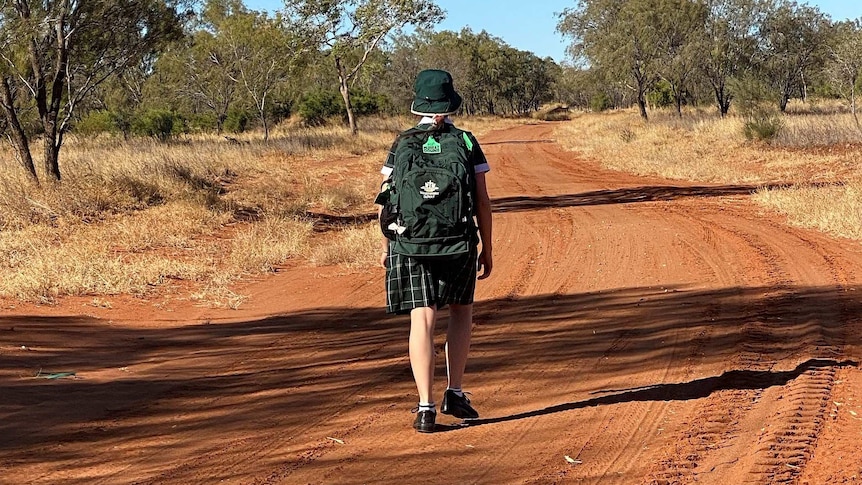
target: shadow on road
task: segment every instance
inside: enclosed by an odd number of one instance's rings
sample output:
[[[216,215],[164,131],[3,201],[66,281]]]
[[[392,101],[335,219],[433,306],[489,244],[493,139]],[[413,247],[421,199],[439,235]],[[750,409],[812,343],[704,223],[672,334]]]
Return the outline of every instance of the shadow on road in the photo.
[[[537,140],[510,140],[500,141],[482,142],[481,145],[484,146],[495,145],[518,144],[552,144],[557,142],[552,139],[539,139]]]
[[[532,411],[494,418],[467,420],[460,426],[441,427],[440,431],[447,431],[467,427],[472,427],[540,416],[589,407],[639,401],[662,401],[698,399],[706,397],[716,391],[725,390],[765,389],[770,387],[784,385],[808,371],[816,368],[859,366],[858,362],[849,360],[839,361],[827,359],[811,359],[788,371],[766,371],[732,370],[717,376],[694,380],[690,382],[674,384],[661,384],[619,392],[613,394],[581,401],[560,404]]]
[[[776,189],[786,187],[790,184],[775,184],[747,185],[669,186],[642,186],[593,191],[580,193],[549,196],[515,196],[492,199],[492,208],[494,212],[516,212],[555,208],[662,201],[668,201],[696,197],[748,196],[760,189]],[[839,183],[812,183],[808,184],[795,184],[796,186],[817,187],[836,185]]]
[[[496,213],[533,211],[545,209],[616,204],[626,204],[644,202],[669,201],[686,198],[703,197],[748,196],[760,189],[778,189],[791,185],[775,183],[756,185],[672,186],[642,186],[602,190],[571,194],[548,196],[511,196],[492,199],[492,210]],[[323,231],[339,227],[361,225],[377,219],[377,213],[365,213],[347,216],[341,216],[308,212],[305,216],[313,221],[316,230]],[[840,182],[796,184],[794,186],[819,187],[839,185]]]
[[[196,433],[219,428],[227,436],[254,435],[274,422],[287,433],[299,432],[322,412],[337,412],[354,401],[373,407],[412,406],[413,385],[406,354],[408,327],[405,317],[387,317],[379,306],[320,308],[245,322],[126,326],[88,318],[0,316],[0,453],[16,463],[40,462],[47,458],[33,451],[62,442],[69,446],[52,449],[51,460],[73,459],[90,452],[89,444],[154,439],[167,434],[193,437]],[[794,359],[812,359],[789,371],[757,372],[751,369],[733,370],[722,375],[681,384],[663,383],[475,423],[486,424],[585,407],[641,400],[694,399],[719,389],[779,386],[809,369],[850,364],[839,351],[846,344],[859,344],[858,323],[862,302],[855,292],[837,286],[789,287],[733,287],[709,290],[657,287],[638,287],[591,293],[539,295],[481,301],[476,304],[474,342],[467,373],[482,373],[484,382],[506,382],[528,362],[535,368],[546,369],[549,382],[572,375],[569,366],[601,361],[586,377],[598,382],[611,376],[625,376],[693,358],[703,365],[724,365],[742,352],[753,352],[768,360],[796,366]],[[39,371],[43,376],[52,372],[76,372],[75,379],[37,379]],[[566,401],[568,396],[550,389],[543,399]],[[445,319],[440,320],[437,342],[439,347],[445,333]],[[645,384],[629,379],[629,387]]]

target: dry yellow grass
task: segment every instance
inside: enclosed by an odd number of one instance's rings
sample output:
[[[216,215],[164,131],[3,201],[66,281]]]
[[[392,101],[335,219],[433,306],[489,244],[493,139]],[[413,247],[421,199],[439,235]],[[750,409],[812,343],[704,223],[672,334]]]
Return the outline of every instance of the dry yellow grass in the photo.
[[[855,182],[834,186],[817,187],[807,186],[796,186],[783,189],[761,189],[754,196],[754,200],[761,204],[786,215],[789,223],[799,227],[812,228],[836,236],[858,240],[862,240],[862,183]]]
[[[7,145],[0,145],[0,297],[47,303],[65,295],[105,295],[122,294],[145,295],[176,279],[193,284],[192,298],[207,304],[236,307],[247,298],[233,291],[232,285],[243,277],[268,272],[290,260],[322,265],[335,264],[358,267],[375,265],[380,236],[376,224],[345,224],[319,234],[311,229],[320,214],[357,219],[374,211],[372,201],[380,182],[379,170],[395,135],[414,122],[414,118],[363,120],[356,138],[344,127],[306,128],[289,123],[272,129],[270,143],[262,144],[260,133],[241,134],[232,140],[212,135],[194,135],[166,144],[140,139],[126,141],[109,137],[82,139],[70,135],[61,155],[62,184],[30,185]],[[471,117],[462,124],[478,134],[521,121]]]
[[[840,236],[862,239],[862,189],[862,136],[850,115],[837,112],[833,106],[810,105],[791,105],[792,114],[782,117],[783,129],[770,144],[747,141],[742,133],[743,119],[733,116],[722,119],[707,111],[690,111],[682,118],[667,112],[654,113],[649,123],[645,123],[632,111],[577,115],[572,121],[561,125],[557,134],[563,145],[599,162],[607,168],[642,175],[712,183],[787,184],[787,189],[760,190],[754,198],[756,202],[787,215],[791,224],[816,228]]]
[[[376,221],[359,227],[351,228],[341,231],[337,237],[331,238],[324,243],[316,246],[311,253],[311,261],[316,264],[325,265],[341,264],[351,267],[369,267],[377,264],[378,260],[381,236],[379,226]]]

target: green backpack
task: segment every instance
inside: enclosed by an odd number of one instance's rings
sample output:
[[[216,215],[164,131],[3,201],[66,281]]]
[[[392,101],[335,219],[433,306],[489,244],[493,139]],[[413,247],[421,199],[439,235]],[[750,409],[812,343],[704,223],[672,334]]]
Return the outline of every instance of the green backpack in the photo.
[[[474,213],[475,172],[470,159],[472,144],[469,134],[448,124],[438,129],[413,128],[399,135],[394,154],[394,165],[390,185],[390,208],[397,216],[395,225],[389,227],[394,228],[394,252],[420,259],[447,259],[467,254],[476,242],[476,227],[473,219]]]

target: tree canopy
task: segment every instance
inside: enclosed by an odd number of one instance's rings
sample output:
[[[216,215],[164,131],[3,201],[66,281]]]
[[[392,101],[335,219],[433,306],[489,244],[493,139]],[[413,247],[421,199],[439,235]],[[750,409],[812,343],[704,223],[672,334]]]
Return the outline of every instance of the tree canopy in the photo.
[[[782,111],[793,98],[805,99],[812,93],[844,100],[855,117],[857,93],[862,85],[862,19],[834,22],[816,8],[790,0],[576,0],[557,17],[557,31],[569,41],[569,59],[562,64],[516,48],[488,31],[434,29],[446,13],[431,0],[285,0],[282,8],[269,12],[251,10],[240,0],[204,0],[182,4],[177,0],[60,0],[51,2],[0,0],[0,134],[12,145],[18,161],[33,181],[61,179],[60,151],[67,133],[91,134],[107,132],[167,140],[186,132],[238,132],[257,126],[268,140],[272,124],[293,116],[309,124],[337,122],[356,132],[358,116],[408,112],[415,75],[424,68],[449,70],[463,99],[462,113],[525,116],[549,101],[591,110],[636,106],[644,120],[655,107],[673,106],[680,117],[686,105],[713,105],[722,117],[734,106],[769,102]]]

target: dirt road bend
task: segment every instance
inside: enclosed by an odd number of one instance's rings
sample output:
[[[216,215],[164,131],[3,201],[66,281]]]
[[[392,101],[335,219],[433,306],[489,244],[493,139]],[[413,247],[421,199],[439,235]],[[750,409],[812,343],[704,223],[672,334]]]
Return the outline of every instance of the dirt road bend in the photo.
[[[488,177],[495,213],[495,271],[478,286],[473,347],[465,385],[482,417],[468,424],[441,415],[441,432],[420,436],[410,428],[416,398],[406,355],[406,320],[383,315],[382,271],[295,267],[244,287],[251,301],[236,311],[203,309],[182,302],[157,308],[145,301],[115,299],[110,309],[70,304],[48,309],[8,308],[0,316],[0,484],[298,484],[507,483],[662,484],[812,484],[862,483],[862,282],[862,246],[789,227],[748,200],[755,186],[694,184],[611,172],[555,144],[555,125],[542,123],[493,132],[481,140],[493,168]],[[445,366],[440,355],[437,390],[445,388]],[[442,349],[445,317],[437,328]]]

